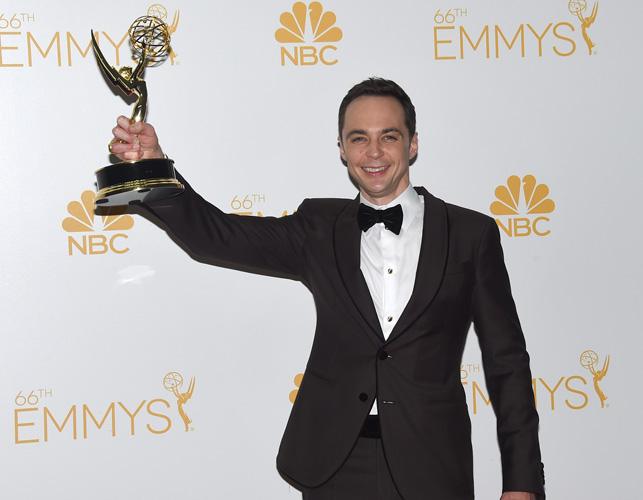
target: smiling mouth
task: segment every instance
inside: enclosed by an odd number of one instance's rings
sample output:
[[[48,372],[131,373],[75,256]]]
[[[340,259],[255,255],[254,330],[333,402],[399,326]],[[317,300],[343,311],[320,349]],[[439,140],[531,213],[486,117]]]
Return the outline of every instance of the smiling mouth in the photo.
[[[383,171],[389,167],[388,164],[387,166],[375,167],[362,167],[363,170],[369,173],[377,173]]]

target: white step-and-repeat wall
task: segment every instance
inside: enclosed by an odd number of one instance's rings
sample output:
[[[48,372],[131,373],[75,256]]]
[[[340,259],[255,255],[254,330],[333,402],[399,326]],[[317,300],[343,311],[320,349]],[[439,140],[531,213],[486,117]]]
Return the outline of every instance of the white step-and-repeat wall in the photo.
[[[274,458],[306,362],[315,322],[311,294],[299,283],[206,266],[193,261],[160,230],[142,217],[116,213],[107,219],[93,214],[94,171],[110,162],[107,148],[115,118],[133,108],[102,76],[89,43],[92,28],[108,61],[118,67],[131,63],[127,32],[132,20],[149,12],[164,16],[173,31],[171,57],[145,72],[150,98],[148,119],[157,129],[163,147],[194,187],[224,210],[256,216],[292,214],[304,197],[356,196],[336,147],[336,112],[341,98],[353,84],[373,75],[394,79],[406,89],[417,107],[420,150],[411,178],[441,198],[494,216],[499,224],[516,300],[530,350],[550,499],[612,499],[638,493],[643,439],[638,368],[643,345],[638,314],[643,303],[641,253],[642,134],[641,2],[630,0],[565,0],[325,1],[293,4],[292,0],[152,3],[138,0],[103,2],[10,0],[0,4],[0,206],[2,234],[0,241],[0,490],[3,498],[129,499],[222,498],[286,499],[299,497],[276,473]],[[494,499],[500,494],[500,472],[494,425],[474,334],[462,359],[462,378],[473,422],[477,498]]]

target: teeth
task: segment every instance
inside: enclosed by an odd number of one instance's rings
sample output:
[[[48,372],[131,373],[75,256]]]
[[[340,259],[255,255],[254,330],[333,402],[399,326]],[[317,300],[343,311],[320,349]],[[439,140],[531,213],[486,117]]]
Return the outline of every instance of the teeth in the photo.
[[[384,170],[388,167],[387,166],[383,166],[381,167],[363,167],[363,168],[366,172],[373,173],[379,172]]]

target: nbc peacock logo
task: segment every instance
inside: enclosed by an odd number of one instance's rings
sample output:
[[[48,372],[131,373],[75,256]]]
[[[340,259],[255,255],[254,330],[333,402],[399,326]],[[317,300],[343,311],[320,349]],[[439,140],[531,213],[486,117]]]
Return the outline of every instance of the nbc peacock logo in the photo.
[[[302,373],[298,373],[294,378],[294,384],[296,388],[296,389],[290,391],[289,396],[289,398],[290,402],[294,404],[295,401],[297,397],[301,383],[302,383],[304,374]]]
[[[68,236],[68,252],[70,256],[77,254],[88,255],[100,255],[109,253],[120,254],[128,253],[129,249],[126,245],[127,234],[120,232],[130,230],[134,225],[134,220],[132,216],[123,213],[124,207],[102,207],[96,211],[93,200],[96,193],[88,190],[82,193],[79,201],[73,201],[68,204],[67,209],[69,216],[63,220],[62,227],[66,232],[75,234]],[[98,234],[104,232],[108,234]]]
[[[506,185],[498,186],[495,191],[496,200],[491,203],[490,210],[493,215],[507,217],[504,221],[496,217],[496,223],[510,237],[528,236],[532,234],[539,236],[548,236],[551,232],[546,225],[551,220],[544,214],[551,214],[555,209],[555,202],[549,198],[549,187],[544,184],[538,184],[534,175],[526,175],[522,178],[512,174],[507,180]]]
[[[275,31],[275,39],[282,44],[287,44],[281,46],[281,66],[286,66],[287,62],[295,66],[312,66],[320,63],[328,66],[336,64],[338,61],[335,55],[337,47],[331,43],[339,42],[343,37],[343,31],[335,25],[337,20],[335,13],[328,11],[324,11],[322,4],[315,1],[307,5],[301,1],[293,4],[291,12],[283,12],[280,17],[281,27]]]

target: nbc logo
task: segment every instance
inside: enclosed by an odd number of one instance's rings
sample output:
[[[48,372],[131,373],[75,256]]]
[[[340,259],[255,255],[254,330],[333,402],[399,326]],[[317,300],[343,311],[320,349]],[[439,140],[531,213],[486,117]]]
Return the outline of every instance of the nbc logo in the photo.
[[[556,207],[554,203],[549,197],[549,189],[546,184],[537,184],[534,175],[526,175],[521,179],[515,175],[509,177],[506,185],[498,186],[495,191],[496,200],[490,206],[491,213],[497,216],[509,216],[505,225],[500,219],[496,218],[497,225],[509,236],[528,236],[533,234],[544,237],[552,232],[544,226],[550,219],[542,214],[552,213]],[[530,217],[515,217],[519,215],[526,215]]]
[[[297,397],[299,389],[301,385],[303,378],[304,373],[300,373],[295,376],[294,381],[295,386],[297,389],[292,390],[289,394],[289,398],[290,402],[294,404],[295,401]]]
[[[68,251],[70,256],[76,251],[84,255],[90,255],[105,254],[110,251],[117,254],[122,254],[129,251],[124,242],[118,240],[126,240],[129,236],[116,231],[125,231],[131,229],[135,223],[133,217],[122,213],[122,209],[107,207],[101,208],[99,213],[95,212],[93,200],[96,194],[89,190],[83,192],[80,201],[73,201],[68,204],[67,210],[70,216],[65,218],[62,223],[63,229],[69,233],[77,233],[80,242],[73,236],[68,236]],[[102,234],[79,234],[80,233],[94,233],[98,231],[109,232],[109,237]]]
[[[292,12],[285,12],[281,14],[280,19],[281,26],[275,33],[275,39],[282,44],[289,44],[281,46],[281,65],[285,67],[287,59],[295,66],[308,66],[315,65],[320,62],[325,65],[334,65],[339,61],[327,53],[330,51],[335,52],[338,48],[329,44],[340,41],[343,36],[342,30],[335,26],[337,16],[331,11],[324,12],[321,3],[314,1],[307,6],[302,2],[296,2],[292,8]]]

